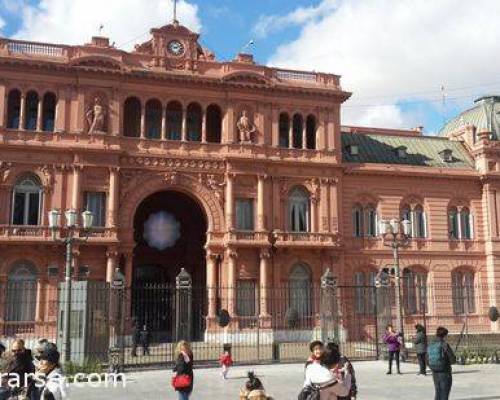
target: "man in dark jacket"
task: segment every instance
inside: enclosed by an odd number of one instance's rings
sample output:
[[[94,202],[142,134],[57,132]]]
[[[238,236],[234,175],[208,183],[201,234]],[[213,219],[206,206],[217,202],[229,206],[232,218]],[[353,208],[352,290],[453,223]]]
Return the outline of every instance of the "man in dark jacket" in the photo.
[[[146,324],[144,324],[141,331],[140,332],[140,343],[143,349],[143,355],[150,355],[149,348],[149,331]]]
[[[138,346],[140,342],[141,330],[141,326],[139,322],[135,316],[132,321],[133,325],[132,336],[132,349],[131,356],[136,358],[137,354],[137,346]]]
[[[9,356],[2,372],[5,373],[3,385],[6,386],[8,382],[16,382],[16,388],[10,388],[10,396],[26,397],[28,399],[31,393],[33,381],[27,377],[29,374],[33,374],[35,371],[32,355],[30,350],[25,348],[25,342],[21,339],[17,339],[12,343],[10,356]]]
[[[445,340],[448,334],[448,330],[443,327],[438,327],[436,333],[437,341],[429,346],[429,365],[433,373],[433,378],[435,389],[435,400],[448,400],[451,391],[452,383],[452,364],[456,363],[456,357],[450,345]],[[440,346],[440,356],[438,356],[440,366],[439,370],[433,367],[434,363],[430,358],[434,358],[434,346]]]
[[[416,324],[415,326],[416,332],[417,330],[416,336],[413,341],[415,348],[419,364],[420,369],[418,375],[426,375],[426,362],[427,344],[427,340],[425,327],[420,324]]]

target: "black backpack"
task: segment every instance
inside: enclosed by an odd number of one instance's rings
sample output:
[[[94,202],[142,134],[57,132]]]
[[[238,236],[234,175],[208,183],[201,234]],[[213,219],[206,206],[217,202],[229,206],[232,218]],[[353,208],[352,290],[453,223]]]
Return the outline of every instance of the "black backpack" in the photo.
[[[298,400],[320,400],[320,393],[321,389],[329,387],[334,385],[338,382],[335,380],[321,385],[313,384],[305,386],[299,394],[298,396]]]

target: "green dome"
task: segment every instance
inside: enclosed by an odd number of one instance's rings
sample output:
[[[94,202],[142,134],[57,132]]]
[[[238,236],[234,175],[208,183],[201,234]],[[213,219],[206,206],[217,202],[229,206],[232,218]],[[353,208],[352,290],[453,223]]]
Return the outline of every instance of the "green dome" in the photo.
[[[476,132],[485,131],[490,131],[492,134],[492,139],[498,140],[500,136],[500,95],[490,95],[486,96],[483,96],[474,101],[475,106],[463,112],[454,118],[447,122],[439,132],[439,136],[446,136],[450,133],[459,129],[467,125],[472,125],[476,127]]]

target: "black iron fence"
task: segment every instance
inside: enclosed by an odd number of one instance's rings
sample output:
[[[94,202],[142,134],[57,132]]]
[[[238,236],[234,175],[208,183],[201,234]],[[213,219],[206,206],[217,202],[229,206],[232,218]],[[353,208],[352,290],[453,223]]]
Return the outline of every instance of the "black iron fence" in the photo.
[[[391,323],[398,329],[398,311],[395,306],[395,291],[393,287],[355,286],[321,286],[306,282],[267,287],[261,287],[254,281],[241,281],[234,287],[220,287],[214,288],[168,285],[147,285],[138,287],[114,289],[104,282],[78,281],[73,283],[70,321],[71,355],[74,362],[80,364],[88,362],[112,363],[130,367],[158,364],[165,365],[174,362],[175,343],[182,338],[192,343],[196,362],[200,364],[216,363],[225,345],[230,347],[236,363],[301,362],[308,356],[308,343],[315,339],[331,339],[339,342],[344,353],[352,359],[374,359],[382,356],[385,350],[381,339],[387,324]],[[437,326],[446,326],[451,333],[450,340],[461,349],[500,349],[500,322],[491,322],[491,306],[500,304],[500,285],[475,285],[465,289],[447,285],[427,285],[402,292],[403,324],[407,346],[411,351],[411,341],[417,323],[426,327],[429,334],[433,333]],[[64,300],[62,284],[55,282],[32,282],[17,281],[0,284],[0,340],[8,345],[14,338],[23,338],[30,347],[40,338],[46,338],[61,345],[63,333]]]

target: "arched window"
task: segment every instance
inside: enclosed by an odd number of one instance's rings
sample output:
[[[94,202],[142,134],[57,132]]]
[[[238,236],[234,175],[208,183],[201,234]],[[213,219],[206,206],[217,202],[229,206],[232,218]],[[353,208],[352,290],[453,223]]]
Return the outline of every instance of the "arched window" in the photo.
[[[460,234],[461,232],[460,238],[463,239],[472,239],[472,219],[470,211],[467,207],[465,207],[460,210]]]
[[[40,215],[42,200],[42,188],[39,179],[35,176],[30,175],[20,179],[16,184],[13,191],[12,223],[14,225],[38,225],[40,221]]]
[[[281,113],[279,117],[279,147],[284,148],[289,148],[290,146],[289,140],[290,120],[288,114],[284,113]]]
[[[363,235],[363,208],[359,205],[355,205],[352,212],[353,228],[353,233],[355,237],[362,237]]]
[[[426,221],[425,212],[422,206],[421,205],[417,205],[414,210],[414,220],[412,221],[412,225],[414,225],[414,236],[420,238],[425,238],[427,235]]]
[[[407,267],[403,272],[403,295],[404,297],[403,302],[407,315],[422,314],[427,311],[427,274],[424,272],[416,271]]]
[[[293,117],[293,148],[300,149],[303,147],[303,119],[302,115],[296,113]]]
[[[452,239],[459,239],[460,235],[459,234],[459,224],[458,211],[456,207],[451,207],[448,212],[448,216],[449,224],[448,222],[449,233],[449,237]]]
[[[216,105],[212,104],[207,107],[206,114],[206,123],[207,137],[207,141],[211,143],[220,143],[222,134],[222,113],[220,107]]]
[[[151,99],[146,102],[145,109],[145,132],[146,138],[153,139],[160,139],[161,137],[162,108],[161,102],[157,99]]]
[[[375,208],[373,205],[369,205],[364,209],[365,229],[366,227],[365,234],[368,236],[375,237],[377,234],[377,213]]]
[[[452,271],[452,297],[454,314],[470,314],[475,313],[475,296],[474,275],[472,271],[457,270]]]
[[[316,147],[316,119],[313,115],[309,115],[307,118],[306,123],[306,145],[307,149],[315,149]]]
[[[190,103],[187,108],[186,125],[187,123],[187,141],[201,141],[202,119],[202,110],[200,105],[196,103]]]
[[[44,94],[43,99],[42,125],[42,130],[48,132],[54,132],[55,121],[56,97],[54,93],[49,92]]]
[[[6,299],[6,311],[5,316],[7,321],[12,322],[34,322],[36,313],[37,291],[36,283],[37,277],[36,267],[31,263],[27,261],[20,261],[14,265],[8,275]]]
[[[182,130],[182,119],[183,117],[182,106],[178,101],[173,101],[168,103],[167,108],[167,140],[181,140]]]
[[[411,207],[408,205],[404,205],[401,210],[401,219],[403,220],[407,220],[412,221],[412,216]]]
[[[309,197],[305,190],[301,188],[294,188],[290,193],[288,198],[289,210],[289,225],[290,231],[295,232],[307,232],[309,229]]]
[[[141,104],[140,100],[136,97],[130,97],[125,100],[124,106],[124,119],[123,128],[124,136],[129,137],[140,137],[141,123]]]
[[[38,105],[39,99],[38,94],[34,91],[29,91],[26,97],[25,108],[25,116],[24,129],[29,130],[35,130],[37,126]]]
[[[356,313],[361,314],[368,314],[372,315],[375,314],[376,303],[375,294],[375,284],[376,272],[373,271],[369,272],[356,272],[354,276],[355,294],[355,309]]]
[[[298,313],[299,317],[304,317],[312,315],[312,303],[311,296],[312,292],[311,287],[311,274],[309,268],[302,264],[297,264],[292,268],[289,279],[290,287],[290,308],[295,309]]]
[[[21,93],[18,89],[14,89],[9,92],[8,98],[7,117],[7,129],[18,129],[20,120],[20,107]]]

